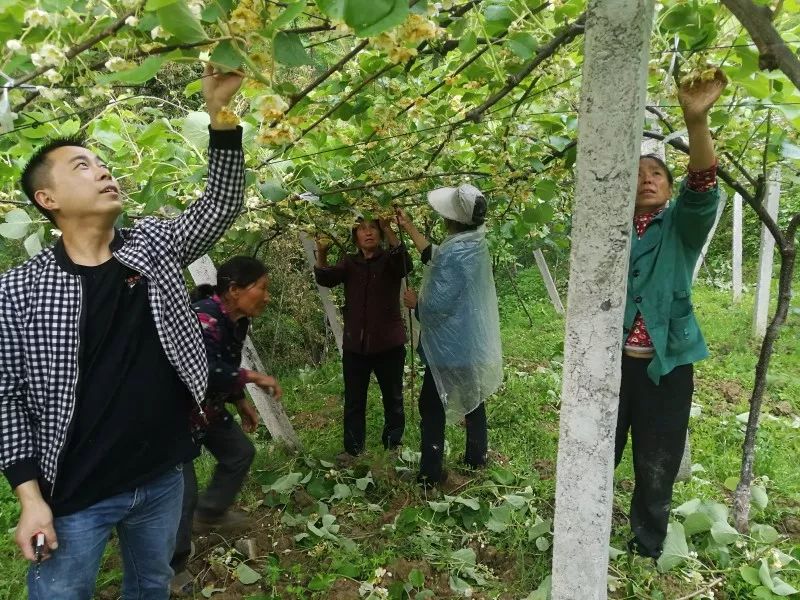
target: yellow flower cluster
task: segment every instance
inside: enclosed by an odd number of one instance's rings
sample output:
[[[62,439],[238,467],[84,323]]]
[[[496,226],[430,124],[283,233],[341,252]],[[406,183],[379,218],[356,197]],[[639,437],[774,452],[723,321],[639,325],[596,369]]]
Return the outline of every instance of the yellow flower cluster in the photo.
[[[411,14],[399,28],[398,36],[404,43],[419,44],[420,42],[432,39],[438,35],[440,30],[438,26],[430,20],[418,14]]]
[[[396,64],[406,62],[417,55],[417,50],[412,47],[423,41],[432,39],[439,34],[440,28],[434,23],[421,15],[411,14],[402,25],[389,32],[384,32],[370,40],[373,47],[387,54],[390,60]]]
[[[269,121],[273,121],[282,118],[289,106],[283,99],[282,97],[276,94],[271,94],[261,98],[258,106],[258,110],[262,120]]]
[[[257,5],[258,0],[242,0],[236,8],[231,12],[228,22],[231,33],[235,35],[243,35],[254,32],[261,29],[263,25],[261,17],[259,15],[259,8]]]
[[[239,124],[239,119],[237,115],[233,112],[226,106],[221,109],[217,113],[215,117],[218,122],[222,125],[227,126],[233,126]]]
[[[404,46],[396,46],[388,51],[388,56],[391,61],[396,64],[406,62],[417,55],[417,50],[414,48],[408,48]]]
[[[282,146],[290,143],[294,140],[295,134],[292,127],[285,123],[281,123],[274,127],[262,127],[256,137],[256,142],[263,145],[276,146]]]

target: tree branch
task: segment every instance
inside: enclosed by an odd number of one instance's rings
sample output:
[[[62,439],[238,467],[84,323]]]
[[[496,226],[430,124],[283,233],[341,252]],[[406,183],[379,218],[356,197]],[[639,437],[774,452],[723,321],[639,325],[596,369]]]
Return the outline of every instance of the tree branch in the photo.
[[[545,60],[555,54],[559,47],[571,41],[583,32],[586,12],[575,21],[563,30],[538,52],[536,56],[526,64],[524,68],[509,78],[507,84],[483,103],[466,114],[464,120],[478,122],[484,113],[514,89],[537,67]]]
[[[121,17],[106,29],[85,41],[69,49],[65,54],[66,58],[69,60],[77,56],[83,52],[91,48],[101,41],[112,36],[125,25],[126,20],[137,12],[143,3],[142,1],[139,5],[123,14]],[[23,84],[41,75],[50,69],[52,65],[45,65],[14,81],[16,86]]]
[[[768,6],[761,6],[750,0],[720,0],[747,30],[759,50],[759,68],[771,71],[779,68],[792,82],[800,91],[800,60],[785,43],[773,24],[773,14]]]

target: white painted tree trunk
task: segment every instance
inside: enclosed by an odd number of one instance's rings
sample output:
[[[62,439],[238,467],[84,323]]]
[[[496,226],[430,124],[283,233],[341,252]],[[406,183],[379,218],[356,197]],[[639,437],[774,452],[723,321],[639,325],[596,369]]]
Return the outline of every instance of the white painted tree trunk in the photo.
[[[720,189],[720,200],[718,206],[714,223],[708,235],[695,267],[693,274],[692,283],[696,281],[704,261],[713,238],[726,205],[727,196],[724,190]]]
[[[623,315],[625,305],[630,239],[646,93],[646,73],[653,14],[653,0],[590,0],[587,13],[578,137],[576,197],[574,204],[571,261],[567,308],[564,373],[556,483],[552,591],[553,600],[606,600],[607,594],[608,549],[613,492],[614,438],[619,397]]]
[[[540,249],[536,249],[533,254],[538,268],[543,279],[551,302],[558,313],[563,315],[565,311],[555,284],[550,272],[542,251]]]
[[[323,307],[329,327],[334,336],[340,356],[342,352],[343,336],[343,330],[339,312],[333,301],[330,289],[317,285],[318,291]],[[315,243],[307,233],[301,231],[300,238],[313,277],[313,271],[316,260],[314,255],[315,249]]]
[[[289,449],[298,451],[302,449],[302,445],[293,428],[281,403],[261,388],[253,384],[247,384],[247,389],[260,415],[272,437],[286,445]],[[217,271],[209,255],[205,255],[187,267],[196,285],[207,283],[216,285]],[[264,366],[249,336],[245,340],[242,356],[242,366],[247,369],[266,373]]]
[[[768,317],[773,266],[773,259],[775,240],[767,228],[762,225],[758,276],[755,300],[753,326],[753,336],[759,339],[763,338],[766,332]],[[780,190],[780,167],[775,167],[768,178],[766,197],[766,208],[772,219],[777,219]]]
[[[733,301],[737,302],[741,301],[743,289],[742,264],[742,249],[743,245],[742,241],[743,233],[742,198],[738,193],[734,195],[733,208],[732,270],[732,287]]]

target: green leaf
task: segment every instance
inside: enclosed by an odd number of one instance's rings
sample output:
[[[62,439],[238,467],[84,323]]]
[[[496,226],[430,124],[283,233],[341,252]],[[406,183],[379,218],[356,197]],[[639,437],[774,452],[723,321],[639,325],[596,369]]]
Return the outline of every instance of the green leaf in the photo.
[[[290,23],[302,13],[306,5],[305,0],[299,0],[295,2],[287,4],[286,8],[271,24],[272,30],[277,30]]]
[[[695,535],[695,534],[709,531],[714,523],[710,517],[703,512],[697,512],[687,516],[683,523],[684,531],[687,536]]]
[[[755,524],[751,526],[751,531],[750,535],[758,542],[770,545],[777,541],[779,535],[776,529],[768,525],[760,524]]]
[[[499,465],[495,465],[489,469],[489,475],[494,481],[501,485],[509,486],[514,484],[516,480],[516,475],[511,471]]]
[[[201,594],[206,598],[210,598],[216,593],[220,592],[224,592],[227,588],[217,588],[213,586],[209,585],[202,589]]]
[[[627,554],[626,552],[615,548],[611,546],[609,546],[609,558],[612,562],[618,558]]]
[[[241,562],[236,568],[234,574],[243,585],[250,585],[256,583],[261,579],[261,575],[253,569],[243,562]]]
[[[263,197],[269,200],[276,202],[282,200],[288,196],[290,193],[283,188],[280,181],[276,180],[267,180],[258,187]],[[332,466],[334,463],[328,463]]]
[[[451,506],[451,502],[428,501],[428,504],[433,511],[437,513],[444,513],[449,510]]]
[[[174,3],[179,0],[147,0],[145,7],[144,6],[145,11],[154,11]]]
[[[550,544],[549,539],[544,536],[539,536],[535,542],[536,546],[540,551],[545,552],[550,548]]]
[[[506,44],[512,52],[522,60],[529,60],[537,50],[538,46],[538,41],[529,33],[521,32],[513,35],[507,40]]]
[[[472,52],[477,46],[477,39],[476,35],[473,31],[469,31],[464,34],[460,39],[458,47],[461,52],[466,53]]]
[[[552,583],[551,579],[551,575],[547,575],[537,589],[529,594],[525,600],[550,600]]]
[[[554,211],[552,207],[546,204],[541,204],[536,206],[528,207],[524,210],[522,217],[525,222],[533,224],[544,224],[550,221],[554,216]]]
[[[532,541],[536,538],[548,532],[549,534],[552,523],[552,519],[546,519],[533,524],[528,531],[528,539]]]
[[[346,24],[353,28],[358,37],[370,37],[375,36],[404,22],[408,15],[409,9],[408,0],[346,0],[344,14],[344,20]]]
[[[273,491],[279,494],[286,494],[290,492],[299,484],[302,477],[302,473],[296,472],[292,472],[281,477],[270,486],[269,486],[268,491]]]
[[[37,233],[33,233],[25,239],[23,245],[25,249],[28,254],[28,256],[32,257],[39,253],[42,249],[41,241]]]
[[[111,73],[103,74],[97,77],[97,81],[101,83],[113,82],[115,81],[134,85],[143,83],[152,79],[160,69],[167,58],[166,55],[158,55],[146,59],[138,66],[128,70]]]
[[[4,215],[7,222],[0,224],[0,236],[10,239],[22,239],[27,235],[29,226],[32,222],[30,217],[27,212],[16,207]]]
[[[298,34],[290,33],[280,32],[276,34],[273,47],[275,60],[283,64],[290,66],[299,66],[312,64],[312,61],[306,51]]]
[[[307,586],[310,591],[325,591],[329,589],[337,579],[337,576],[333,574],[328,574],[316,573]]]
[[[451,561],[456,565],[461,566],[465,565],[474,567],[477,562],[476,552],[471,548],[464,548],[456,551],[451,554]]]
[[[332,19],[342,21],[344,20],[346,0],[316,0],[316,3],[322,13]]]
[[[332,499],[342,500],[348,498],[352,496],[352,491],[350,487],[345,484],[339,483],[334,486],[334,489]]]
[[[768,498],[766,490],[763,486],[753,485],[751,488],[751,496],[753,504],[762,510],[766,508],[768,503]]]
[[[497,22],[505,24],[510,24],[515,18],[514,12],[507,6],[498,4],[494,4],[486,7],[484,14],[486,20],[490,22]]]
[[[421,570],[415,568],[410,571],[408,578],[409,583],[416,588],[420,588],[424,587],[425,581],[425,577]]]
[[[711,536],[717,543],[727,545],[734,542],[738,539],[739,535],[738,531],[726,522],[722,521],[716,521],[711,528]]]
[[[663,573],[685,562],[689,557],[689,552],[683,527],[680,523],[674,522],[668,523],[668,531],[663,546],[663,550],[661,555],[657,561],[658,570]]]
[[[556,195],[557,189],[557,185],[555,181],[551,179],[542,179],[535,185],[535,192],[537,197],[547,202],[553,199]],[[560,139],[566,139],[565,137]]]
[[[458,496],[453,498],[454,502],[461,504],[470,508],[473,510],[480,510],[480,504],[478,500],[471,498],[465,498]]]
[[[374,481],[370,470],[364,477],[357,479],[355,483],[357,488],[362,491],[366,491],[369,485],[374,485]]]
[[[188,113],[183,121],[182,130],[182,135],[188,139],[191,143],[200,149],[204,148],[208,143],[209,136],[208,131],[208,127],[210,123],[210,117],[206,112],[194,111]]]
[[[217,45],[208,60],[219,65],[222,65],[232,70],[241,67],[243,59],[240,53],[230,40],[225,40],[217,44]]]
[[[756,586],[762,585],[759,578],[759,574],[758,570],[750,566],[743,566],[739,568],[740,574],[745,582],[751,585]]]
[[[730,477],[726,478],[723,484],[725,488],[731,491],[735,491],[739,481],[739,478],[735,476]]]
[[[161,26],[181,43],[194,43],[206,40],[208,36],[200,23],[190,10],[185,0],[178,0],[157,10],[157,13]]]

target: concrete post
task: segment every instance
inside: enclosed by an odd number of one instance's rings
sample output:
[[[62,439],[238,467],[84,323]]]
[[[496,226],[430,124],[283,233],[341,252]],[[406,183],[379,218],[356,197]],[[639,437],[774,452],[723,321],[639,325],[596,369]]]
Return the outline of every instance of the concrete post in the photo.
[[[555,529],[552,571],[552,600],[606,600],[607,594],[608,551],[613,493],[614,439],[619,394],[623,320],[632,223],[646,91],[646,74],[654,5],[652,0],[590,0],[588,4],[578,133],[577,176],[573,218],[571,262],[567,308],[564,373],[556,483]]]
[[[330,289],[317,285],[318,292],[325,312],[328,324],[334,336],[340,356],[342,352],[343,336],[343,330],[338,310],[333,301]],[[315,263],[315,245],[313,240],[306,232],[300,232],[300,238],[312,275]]]
[[[558,313],[563,315],[565,311],[558,292],[541,249],[536,249],[533,254],[538,268],[543,279],[551,302]]]
[[[773,265],[773,258],[775,241],[768,229],[762,225],[758,275],[755,299],[753,326],[753,337],[760,339],[764,337],[767,328]],[[767,181],[766,208],[771,217],[775,220],[777,219],[780,191],[780,167],[775,166]]]
[[[701,268],[703,264],[712,240],[726,205],[727,196],[724,190],[720,189],[720,198],[714,223],[708,235],[697,262],[693,273],[693,277],[692,281],[695,282],[699,274]]]
[[[743,220],[742,213],[743,207],[742,202],[742,198],[738,193],[734,195],[733,210],[733,229],[732,252],[732,291],[734,303],[741,301],[743,288],[742,265],[742,254]]]
[[[298,451],[302,449],[302,445],[293,428],[280,402],[261,388],[253,384],[247,384],[247,389],[260,415],[272,437],[286,445],[291,450]],[[216,269],[209,255],[205,255],[187,267],[196,285],[207,283],[216,284]],[[246,337],[242,354],[242,367],[259,372],[266,373],[264,366],[249,336]]]

